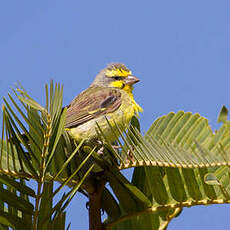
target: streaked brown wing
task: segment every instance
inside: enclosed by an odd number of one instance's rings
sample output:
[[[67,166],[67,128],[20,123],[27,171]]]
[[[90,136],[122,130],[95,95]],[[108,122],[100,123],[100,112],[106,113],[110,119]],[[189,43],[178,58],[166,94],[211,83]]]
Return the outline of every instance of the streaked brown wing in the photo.
[[[93,86],[84,91],[75,98],[67,109],[65,128],[69,128],[76,127],[90,120],[102,115],[113,112],[114,111],[120,107],[121,103],[121,94],[119,90],[113,88],[93,87]]]

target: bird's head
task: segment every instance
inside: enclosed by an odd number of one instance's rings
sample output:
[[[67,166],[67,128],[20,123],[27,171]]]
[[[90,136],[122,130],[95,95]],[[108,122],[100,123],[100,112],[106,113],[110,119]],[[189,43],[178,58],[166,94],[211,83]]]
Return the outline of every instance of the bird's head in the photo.
[[[122,89],[129,93],[132,93],[133,85],[138,82],[139,82],[139,79],[137,77],[133,76],[131,71],[123,64],[119,63],[114,63],[110,64],[105,68],[99,72],[99,73],[96,77],[92,85],[97,85],[107,87],[113,87]]]

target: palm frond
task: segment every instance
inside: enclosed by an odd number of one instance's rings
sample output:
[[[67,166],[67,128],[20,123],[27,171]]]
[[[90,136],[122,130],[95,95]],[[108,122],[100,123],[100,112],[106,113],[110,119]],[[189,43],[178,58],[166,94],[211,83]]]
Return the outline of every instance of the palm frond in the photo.
[[[180,213],[183,207],[221,203],[230,203],[229,169],[230,161],[230,128],[227,118],[227,110],[223,109],[219,118],[223,124],[217,132],[212,131],[206,119],[198,114],[186,113],[182,111],[171,113],[156,120],[144,136],[141,135],[139,121],[134,117],[129,128],[124,134],[114,122],[115,128],[107,121],[113,133],[117,136],[121,151],[116,151],[98,125],[98,131],[101,135],[105,150],[103,155],[98,155],[94,148],[83,146],[84,142],[76,144],[69,137],[64,128],[66,109],[62,109],[62,103],[63,87],[58,84],[54,85],[51,81],[50,87],[46,86],[46,104],[42,106],[30,97],[23,88],[13,90],[14,96],[10,95],[8,100],[4,98],[2,134],[0,141],[0,226],[15,228],[19,226],[24,219],[29,225],[33,224],[33,229],[44,227],[48,229],[64,229],[65,223],[65,210],[80,187],[89,191],[91,185],[89,174],[99,168],[103,175],[101,179],[108,181],[116,197],[115,199],[111,192],[105,188],[102,194],[103,207],[109,215],[105,223],[106,228],[121,229],[128,226],[132,229],[138,229],[140,226],[153,229],[164,229],[172,218]],[[10,177],[33,179],[37,182],[38,190],[35,192],[24,184]],[[135,166],[132,182],[128,181],[121,173],[120,170]],[[55,203],[53,201],[67,184],[73,187]],[[53,192],[53,187],[55,180],[61,183]],[[30,204],[29,199],[34,199],[35,205]],[[6,203],[8,208],[4,208]]]
[[[58,84],[54,85],[52,81],[49,88],[46,84],[46,104],[44,107],[31,98],[25,90],[21,87],[13,91],[14,97],[9,94],[9,99],[4,99],[2,135],[0,141],[0,184],[3,183],[0,189],[0,213],[0,223],[4,228],[23,229],[37,229],[65,229],[65,209],[88,176],[94,167],[94,163],[90,163],[86,169],[85,165],[95,149],[85,155],[84,160],[77,164],[78,155],[83,142],[77,145],[70,140],[66,134],[64,128],[66,109],[62,109],[62,103],[63,87]],[[21,178],[34,179],[37,183],[37,187],[36,191],[18,182],[14,179],[10,179],[9,175],[15,178]],[[67,193],[62,195],[61,199],[57,198],[65,185],[71,185],[72,187]],[[60,183],[57,189],[54,191],[53,187],[56,180]],[[24,219],[29,224],[22,228]],[[29,202],[29,196],[34,201],[34,205]],[[8,209],[6,211],[5,204],[7,204]]]
[[[181,212],[182,208],[197,205],[219,204],[230,203],[230,188],[229,167],[224,165],[229,165],[229,161],[230,131],[228,122],[224,122],[220,129],[213,133],[206,119],[197,114],[185,113],[182,111],[176,114],[172,113],[156,120],[143,138],[135,128],[127,130],[126,137],[122,137],[125,143],[121,155],[123,160],[118,166],[120,169],[137,166],[134,170],[132,185],[141,191],[149,200],[151,205],[146,208],[139,208],[135,207],[131,210],[126,209],[119,218],[107,220],[106,225],[108,229],[122,229],[128,227],[134,230],[144,226],[148,229],[162,229],[166,228],[170,220],[176,215]],[[126,161],[126,164],[121,163]],[[122,209],[122,202],[120,206]]]
[[[35,196],[34,191],[27,186],[23,180],[17,181],[13,178],[7,176],[1,175],[0,184],[0,226],[4,229],[30,229],[32,221],[33,205],[29,200],[29,196],[31,198]]]
[[[225,123],[217,132],[213,133],[207,119],[197,114],[188,113],[181,111],[177,113],[171,113],[156,120],[152,125],[144,137],[140,133],[137,128],[131,126],[128,130],[125,135],[120,131],[121,138],[124,143],[121,155],[117,156],[117,152],[113,155],[119,159],[119,168],[123,169],[140,166],[154,166],[178,168],[205,168],[230,165],[230,144],[229,127]]]

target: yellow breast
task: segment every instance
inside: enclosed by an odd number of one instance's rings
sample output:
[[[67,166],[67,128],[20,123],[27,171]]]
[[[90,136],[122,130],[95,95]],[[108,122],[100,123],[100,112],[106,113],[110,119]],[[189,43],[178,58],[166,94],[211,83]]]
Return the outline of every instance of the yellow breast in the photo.
[[[71,136],[78,142],[79,142],[84,139],[85,139],[88,144],[89,144],[100,138],[98,138],[98,133],[97,123],[103,132],[103,133],[111,143],[115,141],[119,136],[119,132],[118,131],[114,133],[111,129],[108,123],[108,120],[110,124],[116,131],[116,126],[117,124],[121,131],[123,131],[128,128],[129,123],[132,117],[136,114],[138,115],[138,113],[143,111],[143,110],[135,101],[132,94],[130,94],[126,91],[122,91],[121,102],[122,100],[121,106],[115,111],[111,113],[104,115],[101,116],[95,119],[89,121],[75,128],[72,128],[68,131]]]

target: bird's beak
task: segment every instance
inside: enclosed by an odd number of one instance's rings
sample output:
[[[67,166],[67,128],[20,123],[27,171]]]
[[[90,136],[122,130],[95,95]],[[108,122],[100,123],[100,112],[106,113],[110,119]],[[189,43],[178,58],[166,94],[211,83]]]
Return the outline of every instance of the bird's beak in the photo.
[[[131,75],[127,77],[126,77],[124,81],[125,81],[125,84],[132,85],[140,81],[136,76]]]

